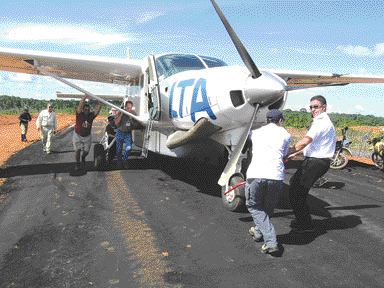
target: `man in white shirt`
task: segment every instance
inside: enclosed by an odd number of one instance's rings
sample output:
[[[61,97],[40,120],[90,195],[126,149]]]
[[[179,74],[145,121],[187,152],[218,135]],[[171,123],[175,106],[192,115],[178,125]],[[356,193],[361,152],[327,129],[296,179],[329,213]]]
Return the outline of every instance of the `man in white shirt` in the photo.
[[[288,156],[291,158],[302,151],[304,155],[304,159],[299,168],[290,180],[289,198],[296,219],[291,222],[292,231],[297,233],[314,232],[314,226],[309,212],[309,208],[306,202],[309,191],[313,184],[322,176],[327,172],[330,166],[330,158],[334,156],[336,141],[336,134],[334,126],[326,112],[327,104],[325,97],[318,95],[310,98],[310,108],[313,120],[311,126],[305,136],[295,144],[293,153]]]
[[[264,240],[264,244],[261,249],[261,252],[271,254],[279,252],[275,229],[270,220],[274,209],[278,201],[279,194],[283,191],[284,169],[283,157],[287,155],[291,138],[290,134],[282,127],[284,119],[281,111],[274,109],[267,112],[267,125],[253,131],[251,136],[252,142],[252,160],[247,171],[247,181],[245,189],[246,199],[246,205],[255,223],[255,227],[251,227],[249,232],[257,242]]]
[[[50,155],[51,152],[51,139],[56,130],[57,126],[56,114],[53,110],[53,105],[50,103],[48,103],[47,107],[48,108],[41,111],[36,121],[36,125],[41,138],[43,147],[43,151]]]

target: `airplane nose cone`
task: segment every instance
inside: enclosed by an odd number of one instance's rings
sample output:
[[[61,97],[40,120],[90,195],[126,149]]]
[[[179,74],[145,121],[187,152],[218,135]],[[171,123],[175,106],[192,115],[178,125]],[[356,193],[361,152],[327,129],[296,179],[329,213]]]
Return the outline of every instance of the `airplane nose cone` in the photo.
[[[246,100],[252,105],[259,104],[263,106],[271,105],[281,99],[285,95],[286,91],[286,85],[285,81],[276,75],[267,71],[263,71],[261,77],[255,79],[249,76],[246,82],[245,95]]]

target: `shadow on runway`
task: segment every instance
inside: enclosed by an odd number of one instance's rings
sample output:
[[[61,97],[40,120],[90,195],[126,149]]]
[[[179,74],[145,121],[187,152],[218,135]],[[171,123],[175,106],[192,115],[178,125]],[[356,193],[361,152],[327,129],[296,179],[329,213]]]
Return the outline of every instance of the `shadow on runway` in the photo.
[[[315,232],[300,234],[292,232],[292,231],[286,234],[278,235],[278,242],[282,244],[299,245],[304,245],[309,243],[319,236],[324,234],[329,230],[341,230],[355,227],[363,223],[358,215],[351,215],[332,217],[331,211],[340,210],[349,210],[347,211],[376,208],[382,207],[380,205],[372,204],[366,204],[351,206],[332,206],[327,202],[314,196],[309,194],[307,198],[307,202],[309,206],[311,215],[323,218],[325,219],[314,219]],[[285,184],[284,190],[281,195],[280,200],[272,218],[283,217],[293,220],[294,216],[290,206],[288,192],[289,190],[289,185]],[[251,216],[246,217],[241,217],[238,219],[242,222],[254,222]],[[286,211],[280,211],[282,210],[288,210]]]
[[[225,168],[221,167],[215,166],[192,159],[186,159],[174,158],[158,155],[154,155],[150,157],[152,165],[161,170],[171,177],[173,179],[179,180],[189,184],[197,188],[197,192],[218,197],[221,197],[221,187],[217,183],[222,171]]]
[[[100,169],[95,169],[93,161],[87,161],[83,170],[79,171],[74,171],[75,166],[75,162],[55,163],[45,163],[22,165],[7,166],[4,168],[0,168],[0,178],[8,178],[17,176],[21,176],[64,173],[68,173],[72,176],[84,176],[87,172],[102,171],[127,170],[137,170],[158,169],[163,171],[173,179],[177,179],[197,187],[198,192],[221,197],[221,187],[216,183],[219,177],[222,169],[208,164],[189,159],[187,160],[169,157],[155,154],[151,154],[149,158],[142,158],[137,151],[133,151],[129,159],[125,168],[122,167],[115,161],[105,165]],[[74,151],[56,151],[49,155],[43,155],[49,160],[50,158],[54,159],[54,154],[72,152]]]
[[[330,230],[341,230],[353,228],[363,223],[358,215],[347,215],[346,216],[342,216],[319,220],[313,220],[315,228],[315,231],[311,233],[303,233],[301,234],[290,231],[289,233],[277,236],[278,242],[282,244],[297,245],[305,245],[310,243],[320,236],[326,233]]]
[[[64,163],[48,163],[34,164],[24,165],[10,166],[0,169],[0,178],[6,178],[18,176],[39,175],[43,174],[60,173],[72,173],[75,167],[75,162],[66,162]],[[155,168],[150,162],[145,159],[130,159],[128,169],[150,169]],[[95,164],[91,161],[87,161],[83,170],[82,176],[88,172],[97,171],[97,169],[92,165]],[[122,170],[116,163],[112,163],[107,166],[102,171]]]
[[[76,152],[72,149],[73,150],[59,150],[61,151],[57,150],[53,150],[52,149],[51,154],[63,154],[68,153],[72,153]]]

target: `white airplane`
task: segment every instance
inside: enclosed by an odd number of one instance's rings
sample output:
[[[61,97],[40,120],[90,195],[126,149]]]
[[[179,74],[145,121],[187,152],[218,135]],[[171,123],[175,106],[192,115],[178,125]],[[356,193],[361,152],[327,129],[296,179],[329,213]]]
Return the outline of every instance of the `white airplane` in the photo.
[[[215,164],[227,162],[218,183],[222,186],[222,197],[224,206],[233,212],[244,208],[244,187],[239,185],[245,178],[244,160],[250,154],[242,151],[250,130],[264,125],[267,112],[271,109],[283,109],[289,91],[314,87],[345,85],[352,83],[384,83],[384,77],[291,71],[271,70],[259,70],[214,0],[210,1],[225,27],[246,67],[236,66],[229,66],[221,60],[212,57],[188,54],[171,54],[151,55],[141,60],[111,58],[0,48],[0,70],[50,76],[101,102],[133,117],[146,126],[146,132],[134,136],[135,144],[153,152],[175,157],[190,157]],[[107,101],[107,97],[97,96],[67,80],[70,79],[86,80],[139,87],[139,96],[133,98],[138,116],[134,116]]]

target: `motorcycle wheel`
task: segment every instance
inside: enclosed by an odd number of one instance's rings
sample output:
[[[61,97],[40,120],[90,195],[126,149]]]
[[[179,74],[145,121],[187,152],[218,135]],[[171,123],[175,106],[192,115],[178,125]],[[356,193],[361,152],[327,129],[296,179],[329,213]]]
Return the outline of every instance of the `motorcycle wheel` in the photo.
[[[330,166],[330,168],[335,169],[343,169],[348,163],[348,156],[341,151],[337,154],[335,154],[331,161]]]
[[[380,156],[379,153],[375,152],[373,154],[372,152],[371,158],[375,166],[380,169],[384,171],[384,161],[383,157]]]

